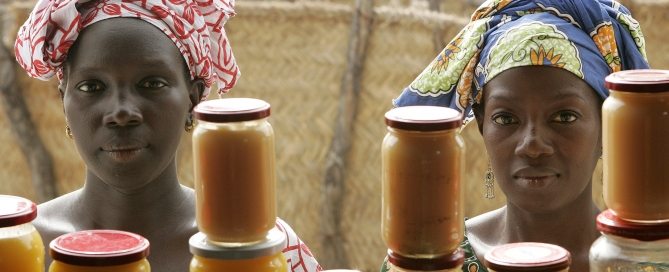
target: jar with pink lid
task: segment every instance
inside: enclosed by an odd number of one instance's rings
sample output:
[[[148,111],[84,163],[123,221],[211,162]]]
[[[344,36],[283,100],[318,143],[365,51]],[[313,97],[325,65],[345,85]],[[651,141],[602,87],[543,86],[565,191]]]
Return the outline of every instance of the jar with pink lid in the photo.
[[[518,272],[522,271],[529,272],[568,272],[571,261],[571,254],[565,249],[559,246],[547,243],[525,242],[512,243],[496,246],[484,255],[484,265],[492,272]]]
[[[45,251],[42,238],[31,222],[37,217],[37,209],[35,203],[27,199],[20,197],[8,195],[0,195],[0,271],[25,272],[40,272],[44,271],[44,259]]]

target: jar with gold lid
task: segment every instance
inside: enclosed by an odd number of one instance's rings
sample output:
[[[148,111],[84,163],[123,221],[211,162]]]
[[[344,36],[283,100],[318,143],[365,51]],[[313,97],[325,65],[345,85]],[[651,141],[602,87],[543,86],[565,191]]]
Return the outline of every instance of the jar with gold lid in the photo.
[[[603,141],[603,167],[604,179],[603,190],[605,203],[617,216],[626,220],[646,223],[669,222],[669,171],[667,164],[669,160],[669,83],[669,70],[652,70],[632,70],[617,72],[606,77],[605,84],[610,90],[610,95],[604,102],[602,109]]]
[[[615,215],[610,209],[599,214],[597,218],[597,228],[603,234],[592,245],[590,252],[590,272],[648,272],[669,271],[669,223],[657,224],[642,224],[623,220]]]
[[[411,258],[428,259],[451,254],[457,249],[464,236],[463,184],[461,180],[464,175],[463,153],[465,148],[463,140],[459,133],[462,117],[460,113],[450,108],[433,106],[406,106],[392,109],[385,114],[385,120],[387,131],[382,143],[382,234],[387,247],[395,254]]]
[[[44,259],[45,251],[42,238],[31,222],[37,217],[37,209],[35,203],[27,199],[21,197],[8,195],[0,195],[0,270],[4,271],[27,272],[40,272],[44,271]]]
[[[150,265],[147,259],[149,252],[149,241],[142,236],[129,232],[114,230],[86,230],[65,234],[60,236],[50,242],[50,249],[49,253],[53,260],[49,268],[49,272],[151,272]]]
[[[194,167],[194,187],[196,194],[196,217],[199,230],[207,236],[210,242],[225,246],[241,246],[261,241],[276,224],[275,167],[274,130],[268,121],[270,114],[270,105],[263,100],[250,98],[227,98],[204,101],[194,108],[194,117],[198,122],[193,132],[192,140]]]

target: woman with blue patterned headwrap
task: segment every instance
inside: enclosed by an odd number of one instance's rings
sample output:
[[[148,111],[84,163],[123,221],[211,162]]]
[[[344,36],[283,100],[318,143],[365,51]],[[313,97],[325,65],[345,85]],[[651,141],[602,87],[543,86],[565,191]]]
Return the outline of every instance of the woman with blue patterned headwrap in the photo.
[[[465,123],[475,118],[490,158],[491,169],[487,176],[493,176],[508,199],[504,207],[466,220],[467,233],[461,247],[467,252],[463,271],[486,271],[482,264],[483,256],[494,246],[513,242],[530,241],[558,244],[572,253],[572,271],[588,271],[588,249],[599,234],[595,227],[595,218],[599,211],[592,198],[591,177],[601,152],[601,104],[608,95],[603,79],[610,73],[622,70],[648,68],[644,47],[644,38],[639,26],[625,7],[612,0],[490,0],[481,5],[472,16],[472,20],[407,88],[393,102],[395,106],[434,105],[450,107],[463,112]],[[486,197],[491,195],[492,184],[488,183]]]

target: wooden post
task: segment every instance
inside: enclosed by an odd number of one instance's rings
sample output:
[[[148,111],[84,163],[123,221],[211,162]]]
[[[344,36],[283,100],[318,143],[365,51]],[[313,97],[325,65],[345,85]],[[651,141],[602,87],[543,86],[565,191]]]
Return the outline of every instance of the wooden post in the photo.
[[[337,268],[349,268],[349,262],[344,245],[345,237],[341,230],[342,212],[342,204],[345,198],[346,184],[345,185],[347,161],[353,134],[353,125],[357,111],[360,84],[369,36],[373,19],[373,0],[356,0],[352,21],[347,57],[348,65],[342,80],[340,96],[333,140],[329,149],[326,162],[326,171],[322,188],[323,196],[321,207],[323,219],[321,223],[322,229],[322,251],[318,261],[327,269]]]
[[[16,81],[15,72],[16,67],[14,57],[4,45],[0,42],[0,97],[2,101],[2,105],[8,118],[11,127],[9,129],[13,132],[21,150],[27,161],[31,172],[33,187],[37,197],[37,201],[42,202],[55,198],[57,195],[55,184],[55,176],[53,170],[53,164],[51,156],[40,138],[38,133],[31,119],[31,115],[27,107],[20,89]],[[3,3],[0,2],[0,14],[3,17],[8,16],[6,9],[2,7]],[[6,26],[0,29],[0,37],[12,34],[3,33]]]

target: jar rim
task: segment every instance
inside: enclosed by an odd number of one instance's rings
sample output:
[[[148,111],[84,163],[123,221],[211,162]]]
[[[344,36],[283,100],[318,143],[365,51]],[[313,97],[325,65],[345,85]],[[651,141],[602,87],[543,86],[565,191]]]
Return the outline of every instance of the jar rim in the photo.
[[[557,245],[545,243],[529,242],[521,242],[517,243],[510,243],[497,246],[484,255],[484,263],[487,267],[496,271],[503,271],[507,272],[516,271],[542,271],[547,272],[563,270],[569,267],[571,263],[571,254],[565,249]]]
[[[25,198],[11,195],[0,195],[0,228],[15,226],[31,222],[37,217],[37,208],[35,203]]]
[[[204,101],[195,106],[193,110],[193,115],[195,119],[209,122],[222,123],[248,121],[261,119],[270,116],[270,104],[263,100],[254,98],[222,98]]]
[[[445,130],[457,128],[462,125],[462,114],[458,111],[447,107],[435,106],[406,106],[394,108],[385,113],[385,122],[387,126],[400,129],[418,131],[432,131]]]
[[[269,231],[264,239],[257,243],[235,247],[229,247],[219,246],[210,242],[207,238],[206,234],[199,232],[193,235],[189,240],[189,247],[190,251],[193,255],[205,258],[229,260],[235,260],[255,258],[265,256],[269,256],[281,252],[286,246],[287,240],[286,235],[275,227]]]
[[[464,263],[464,251],[458,248],[455,252],[434,258],[411,258],[399,255],[390,250],[387,253],[388,261],[395,266],[405,269],[422,271],[439,270],[451,269],[459,267]]]
[[[669,70],[649,69],[639,69],[635,70],[628,70],[616,72],[609,75],[605,78],[605,86],[609,89],[613,91],[641,93],[669,92]]]
[[[50,242],[49,247],[49,254],[55,260],[74,265],[91,266],[107,266],[127,264],[146,258],[149,254],[150,242],[140,235],[130,232],[114,230],[85,230],[65,234],[58,237]]]
[[[669,223],[642,223],[627,221],[617,216],[613,210],[607,209],[599,214],[596,219],[596,225],[598,230],[603,233],[643,241],[655,241],[669,238]]]

